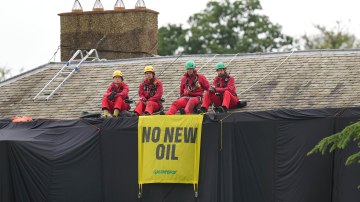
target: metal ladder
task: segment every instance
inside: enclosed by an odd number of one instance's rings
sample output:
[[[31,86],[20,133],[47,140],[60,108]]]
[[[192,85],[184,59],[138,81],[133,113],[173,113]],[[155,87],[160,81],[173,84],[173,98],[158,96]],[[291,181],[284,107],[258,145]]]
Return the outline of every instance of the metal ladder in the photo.
[[[44,100],[48,101],[63,84],[68,79],[76,72],[77,72],[81,64],[88,59],[92,59],[92,61],[98,61],[99,59],[98,53],[97,53],[96,49],[91,49],[90,51],[82,50],[77,50],[71,58],[55,75],[42,89],[33,99],[34,101],[37,100]],[[76,65],[73,66],[73,68],[70,68],[73,62],[76,62],[79,61]],[[75,59],[79,56],[80,56],[79,59]]]

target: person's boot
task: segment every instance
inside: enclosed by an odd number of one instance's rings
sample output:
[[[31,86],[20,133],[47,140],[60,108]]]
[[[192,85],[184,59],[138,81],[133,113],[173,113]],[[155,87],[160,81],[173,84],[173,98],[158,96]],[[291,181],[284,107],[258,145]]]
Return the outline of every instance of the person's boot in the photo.
[[[221,113],[225,113],[229,110],[224,106],[221,106],[218,108],[218,112]]]
[[[160,110],[159,113],[161,115],[165,115],[165,112],[162,110]]]
[[[186,109],[182,108],[179,110],[181,112],[179,113],[183,115],[186,114],[185,110]]]
[[[103,112],[102,117],[107,118],[108,117],[112,117],[108,110],[106,109],[104,109]]]
[[[135,117],[139,115],[135,112],[133,111],[124,111],[123,113],[125,117]]]
[[[119,109],[114,109],[113,117],[114,115],[114,117],[118,117],[119,115],[119,111],[120,113]]]
[[[200,113],[206,113],[208,111],[205,107],[201,107],[200,109]]]
[[[247,106],[247,101],[243,100],[239,100],[237,104],[237,108],[242,108]]]

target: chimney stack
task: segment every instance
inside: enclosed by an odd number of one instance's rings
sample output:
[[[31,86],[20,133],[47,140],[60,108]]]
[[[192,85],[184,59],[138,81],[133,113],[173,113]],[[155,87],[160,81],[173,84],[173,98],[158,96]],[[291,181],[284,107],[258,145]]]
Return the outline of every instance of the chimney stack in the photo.
[[[146,57],[158,54],[157,53],[158,12],[145,8],[144,2],[140,0],[140,7],[136,9],[126,9],[122,0],[117,0],[113,10],[104,10],[100,0],[96,0],[93,11],[79,11],[82,10],[80,3],[76,0],[73,8],[73,12],[60,14],[61,34],[60,38],[61,42],[61,60],[65,61],[69,60],[73,51],[79,49],[97,49],[100,58],[104,58],[109,60],[114,59],[129,58]]]

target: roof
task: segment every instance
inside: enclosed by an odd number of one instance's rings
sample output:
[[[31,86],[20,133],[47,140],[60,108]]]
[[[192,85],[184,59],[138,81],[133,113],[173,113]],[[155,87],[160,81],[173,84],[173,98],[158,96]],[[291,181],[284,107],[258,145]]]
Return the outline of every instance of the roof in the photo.
[[[301,109],[322,108],[339,108],[360,106],[360,50],[316,50],[310,51],[234,55],[191,55],[156,57],[95,62],[84,62],[78,72],[71,77],[60,89],[56,95],[48,101],[33,101],[34,97],[65,63],[50,63],[0,83],[0,118],[10,118],[16,116],[29,116],[36,118],[70,119],[78,118],[83,111],[92,112],[100,112],[102,96],[112,80],[112,74],[114,70],[121,70],[130,89],[129,96],[137,100],[137,92],[140,82],[144,79],[143,68],[147,65],[153,65],[159,78],[164,83],[164,96],[167,100],[164,104],[166,109],[179,96],[179,83],[184,71],[184,65],[187,60],[191,59],[196,62],[198,70],[207,77],[211,84],[215,75],[214,67],[217,62],[222,61],[228,65],[228,71],[234,77],[239,98],[249,101],[248,106],[237,111],[258,111],[285,108]]]

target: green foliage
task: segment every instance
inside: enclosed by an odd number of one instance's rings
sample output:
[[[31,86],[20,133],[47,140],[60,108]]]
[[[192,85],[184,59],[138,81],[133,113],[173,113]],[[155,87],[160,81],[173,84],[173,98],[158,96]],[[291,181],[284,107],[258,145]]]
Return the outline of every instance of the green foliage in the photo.
[[[161,27],[158,31],[158,42],[159,40],[158,49],[158,54],[161,55],[172,55],[174,54],[179,50],[177,49],[185,44],[185,38],[186,30],[183,29],[181,25],[168,24],[167,27]]]
[[[336,149],[344,149],[348,144],[351,141],[357,142],[359,149],[360,147],[360,121],[348,126],[343,130],[342,131],[332,135],[323,139],[307,154],[308,156],[318,152],[320,152],[324,155],[326,151],[332,152]],[[348,157],[345,164],[348,165],[352,164],[352,163],[356,162],[360,163],[360,151]]]
[[[320,33],[321,34],[311,36],[303,35],[302,37],[305,41],[305,49],[334,49],[355,48],[359,48],[360,44],[357,40],[355,36],[346,32],[340,22],[337,22],[337,27],[332,29],[333,30],[328,30],[325,26],[315,25],[314,26]]]
[[[281,25],[271,23],[268,16],[260,15],[258,11],[262,9],[259,0],[234,0],[236,1],[225,0],[221,1],[210,1],[207,5],[206,9],[199,13],[196,13],[190,17],[188,21],[189,25],[189,29],[183,29],[181,26],[171,25],[159,28],[159,55],[169,54],[173,54],[177,51],[182,50],[187,54],[220,53],[220,54],[246,52],[267,52],[285,49],[292,47],[293,39],[281,33]]]

